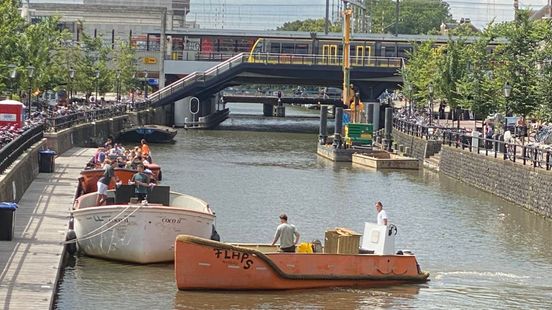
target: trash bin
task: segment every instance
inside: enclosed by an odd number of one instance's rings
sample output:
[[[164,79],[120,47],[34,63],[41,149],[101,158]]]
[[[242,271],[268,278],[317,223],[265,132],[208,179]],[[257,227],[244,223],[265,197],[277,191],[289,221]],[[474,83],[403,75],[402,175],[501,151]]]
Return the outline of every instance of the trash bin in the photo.
[[[39,153],[39,172],[50,173],[54,172],[55,170],[55,158],[56,152],[52,150],[40,150]]]
[[[17,207],[16,203],[6,202],[0,202],[0,241],[10,241],[13,239],[15,223],[15,211]]]

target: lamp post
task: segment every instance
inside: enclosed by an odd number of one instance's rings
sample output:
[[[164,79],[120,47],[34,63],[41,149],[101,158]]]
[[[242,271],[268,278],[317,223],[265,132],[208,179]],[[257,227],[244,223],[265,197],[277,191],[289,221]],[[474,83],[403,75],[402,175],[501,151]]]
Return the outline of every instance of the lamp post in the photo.
[[[73,91],[73,83],[75,75],[75,69],[72,67],[71,66],[69,70],[70,86],[70,92],[69,101],[70,105],[72,103]]]
[[[120,77],[121,73],[120,69],[117,69],[116,72],[116,102],[118,103],[120,100]]]
[[[432,126],[433,110],[433,84],[430,82],[428,86],[429,96],[429,117],[429,125]]]
[[[412,85],[410,84],[409,83],[407,87],[408,91],[408,106],[407,111],[408,116],[411,116],[412,112]]]
[[[145,69],[144,72],[144,100],[148,99],[147,98],[147,81],[148,73]]]
[[[31,114],[32,96],[32,81],[34,74],[34,70],[36,69],[32,66],[28,66],[27,68],[29,81],[28,101],[28,116],[30,120]]]
[[[97,69],[95,71],[95,89],[96,96],[95,97],[95,102],[98,103],[99,88],[98,84],[99,84],[100,71],[101,70]]]
[[[13,99],[12,97],[14,92],[13,85],[14,81],[17,76],[17,66],[13,64],[8,65],[8,67],[9,69],[10,67],[10,95],[9,99]]]
[[[133,72],[131,86],[131,100],[132,108],[134,108],[134,100],[135,88],[135,84],[136,72]]]
[[[507,130],[507,120],[506,118],[508,114],[508,98],[509,98],[511,94],[512,86],[507,82],[506,82],[503,87],[503,89],[504,97],[506,98],[505,103],[505,111],[504,128],[504,132],[508,131]]]

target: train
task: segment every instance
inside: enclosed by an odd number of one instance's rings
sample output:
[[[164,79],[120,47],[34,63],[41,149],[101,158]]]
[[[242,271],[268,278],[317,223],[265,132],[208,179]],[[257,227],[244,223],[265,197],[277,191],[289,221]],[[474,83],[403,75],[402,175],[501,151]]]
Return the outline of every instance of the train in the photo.
[[[252,31],[230,30],[209,30],[191,29],[184,32],[167,32],[168,58],[172,60],[209,60],[222,61],[240,53],[260,54],[264,53],[298,55],[320,55],[337,61],[342,52],[342,33],[331,33],[327,34],[319,33],[280,31]],[[389,34],[357,34],[351,36],[351,60],[354,65],[355,59],[362,59],[368,57],[394,57],[407,58],[417,43],[431,40],[435,46],[445,44],[449,41],[449,36],[437,35],[400,35],[396,36]],[[133,37],[131,44],[134,48],[154,51],[159,49],[159,33],[151,33],[144,36]],[[469,41],[476,38],[468,38]]]

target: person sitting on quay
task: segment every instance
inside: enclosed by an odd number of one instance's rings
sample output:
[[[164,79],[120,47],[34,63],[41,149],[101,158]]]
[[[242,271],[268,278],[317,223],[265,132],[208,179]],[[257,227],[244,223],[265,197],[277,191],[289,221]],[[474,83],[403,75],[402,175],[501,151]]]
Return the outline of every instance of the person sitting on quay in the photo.
[[[286,214],[282,213],[279,217],[280,221],[280,225],[278,226],[275,234],[274,239],[271,245],[275,245],[279,238],[280,240],[280,250],[283,252],[291,252],[291,253],[295,252],[295,249],[300,237],[300,235],[298,231],[294,225],[288,223],[288,218]]]

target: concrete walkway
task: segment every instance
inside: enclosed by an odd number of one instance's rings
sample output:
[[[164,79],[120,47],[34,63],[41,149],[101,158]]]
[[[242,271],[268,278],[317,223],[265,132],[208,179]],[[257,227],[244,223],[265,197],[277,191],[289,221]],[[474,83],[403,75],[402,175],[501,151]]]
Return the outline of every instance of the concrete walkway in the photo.
[[[55,173],[40,173],[25,192],[23,198],[18,202],[19,207],[15,213],[16,217],[14,239],[10,241],[0,241],[0,309],[51,309],[62,261],[63,247],[60,243],[64,240],[71,208],[77,185],[77,179],[86,162],[93,156],[94,149],[73,148],[56,158]]]

